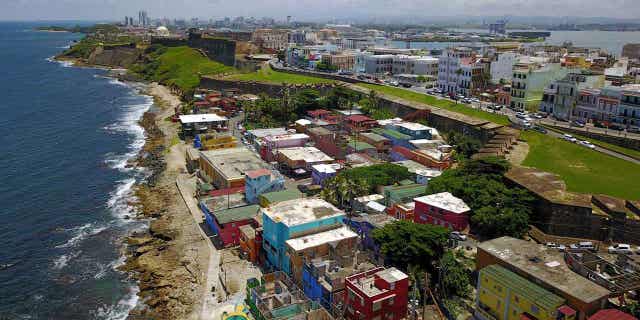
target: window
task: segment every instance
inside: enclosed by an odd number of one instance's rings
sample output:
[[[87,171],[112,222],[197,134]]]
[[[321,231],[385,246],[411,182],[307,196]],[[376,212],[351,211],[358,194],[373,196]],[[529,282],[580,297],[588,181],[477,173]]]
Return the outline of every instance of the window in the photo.
[[[531,312],[536,315],[540,314],[539,313],[539,310],[537,306],[536,305],[532,305],[531,308]]]
[[[373,309],[374,313],[375,311],[379,311],[381,308],[381,302],[379,301],[374,303],[373,304]]]

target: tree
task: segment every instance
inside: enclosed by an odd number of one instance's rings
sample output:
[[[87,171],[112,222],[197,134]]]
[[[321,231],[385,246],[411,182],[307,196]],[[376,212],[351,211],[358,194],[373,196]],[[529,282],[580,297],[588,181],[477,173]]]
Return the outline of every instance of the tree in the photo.
[[[427,193],[449,192],[465,201],[471,210],[470,221],[473,228],[486,238],[504,236],[521,237],[527,230],[534,199],[532,195],[525,189],[505,185],[502,175],[509,167],[506,160],[493,157],[482,159],[465,161],[459,168],[445,171],[442,175],[431,180],[427,188]]]
[[[391,185],[403,180],[410,178],[411,174],[406,167],[400,165],[389,163],[385,163],[362,167],[358,167],[342,171],[339,175],[351,180],[365,180],[370,188],[369,191],[373,192],[376,186],[381,186]]]
[[[419,267],[423,270],[429,270],[433,271],[434,267],[433,262],[438,261],[444,252],[445,247],[449,238],[449,230],[443,227],[429,224],[417,224],[410,221],[402,220],[385,225],[384,227],[375,229],[372,234],[373,239],[380,247],[381,252],[388,263],[406,271],[410,265]]]
[[[350,203],[352,199],[369,194],[370,187],[368,181],[364,179],[348,179],[345,177],[340,175],[326,180],[320,195],[323,199],[341,208],[350,207]]]
[[[317,109],[321,106],[319,102],[320,96],[318,90],[310,89],[304,89],[294,95],[293,100],[297,115],[304,115],[307,111]]]
[[[479,140],[473,138],[458,132],[450,132],[447,136],[447,143],[453,146],[456,153],[462,159],[468,159],[474,154],[481,148],[481,144]]]
[[[453,296],[466,297],[470,291],[471,282],[469,274],[462,263],[457,260],[452,252],[450,251],[445,253],[439,261],[438,266],[440,270],[439,274],[440,276],[439,283],[441,292],[442,290],[446,298]]]

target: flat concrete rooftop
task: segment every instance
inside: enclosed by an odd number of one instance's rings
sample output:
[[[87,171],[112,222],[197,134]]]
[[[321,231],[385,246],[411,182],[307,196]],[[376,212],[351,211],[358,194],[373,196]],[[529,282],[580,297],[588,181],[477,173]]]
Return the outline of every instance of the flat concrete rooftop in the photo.
[[[330,203],[322,199],[316,198],[303,198],[279,202],[269,207],[262,209],[263,213],[273,221],[280,222],[288,226],[294,226],[318,220],[341,216],[345,215],[344,211],[337,208]]]
[[[518,270],[529,276],[529,280],[535,279],[535,283],[543,283],[569,296],[572,296],[586,303],[590,303],[609,296],[610,291],[602,287],[582,276],[572,271],[566,264],[562,253],[554,249],[550,249],[543,245],[528,241],[507,237],[501,237],[478,244],[478,251],[483,251],[489,254],[511,266],[513,269]]]

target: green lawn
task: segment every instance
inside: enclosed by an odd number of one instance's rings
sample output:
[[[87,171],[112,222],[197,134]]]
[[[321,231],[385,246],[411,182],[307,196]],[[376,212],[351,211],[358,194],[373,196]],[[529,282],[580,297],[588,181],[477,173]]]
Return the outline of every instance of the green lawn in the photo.
[[[522,165],[533,167],[560,175],[570,191],[598,194],[605,194],[622,198],[636,200],[640,199],[640,165],[600,153],[579,145],[546,135],[530,131],[522,132],[522,137],[530,145],[530,150]]]
[[[454,102],[444,99],[439,99],[433,96],[428,95],[415,92],[400,88],[394,87],[361,83],[357,85],[368,89],[377,91],[389,95],[398,97],[406,100],[420,102],[454,112],[463,114],[472,117],[489,121],[503,125],[509,125],[509,121],[507,117],[502,115],[487,112],[475,109],[461,103],[457,104]]]
[[[601,147],[607,149],[635,158],[640,159],[640,151],[628,148],[623,147],[602,141],[575,134],[570,132],[571,135],[580,140],[587,140],[593,143],[593,144]],[[559,132],[568,133],[560,130],[553,130]]]
[[[156,58],[157,66],[153,73],[152,78],[157,81],[170,85],[175,84],[183,90],[187,90],[192,89],[198,86],[200,82],[199,75],[210,75],[236,71],[233,67],[226,66],[218,62],[213,61],[205,57],[199,52],[194,49],[187,47],[170,47]]]
[[[228,79],[236,80],[251,81],[274,83],[301,84],[308,84],[331,83],[335,81],[321,78],[275,71],[267,64],[260,70],[256,72],[239,74],[229,76]]]

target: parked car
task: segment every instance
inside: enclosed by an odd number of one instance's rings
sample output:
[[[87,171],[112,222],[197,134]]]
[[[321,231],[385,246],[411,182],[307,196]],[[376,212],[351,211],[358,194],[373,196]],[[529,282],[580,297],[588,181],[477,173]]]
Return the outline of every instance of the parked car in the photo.
[[[566,251],[566,246],[561,244],[559,245],[558,246],[558,251],[562,252]]]
[[[631,127],[627,129],[627,132],[632,133],[640,133],[640,127]]]
[[[567,141],[569,141],[575,143],[578,141],[576,138],[569,134],[563,134],[562,138]]]
[[[586,140],[581,141],[577,142],[581,145],[591,149],[595,149],[596,147],[595,145],[590,142]]]
[[[450,233],[450,238],[461,241],[465,241],[467,238],[468,237],[464,234],[458,231],[454,231]]]
[[[516,117],[520,119],[524,119],[526,118],[526,114],[522,112],[517,112],[516,115]]]
[[[547,134],[548,131],[543,127],[539,126],[535,126],[531,129],[538,132],[539,132],[543,134]]]
[[[616,244],[608,247],[608,252],[614,254],[631,254],[634,252],[629,244]]]
[[[585,125],[585,123],[581,121],[577,120],[575,120],[571,122],[570,125],[576,127],[583,128]]]
[[[594,242],[587,241],[585,242],[580,242],[576,244],[571,244],[570,246],[570,250],[584,250],[595,251],[596,249],[593,243]]]
[[[557,244],[553,242],[548,242],[547,244],[546,242],[546,247],[549,248],[558,248],[558,244]]]

